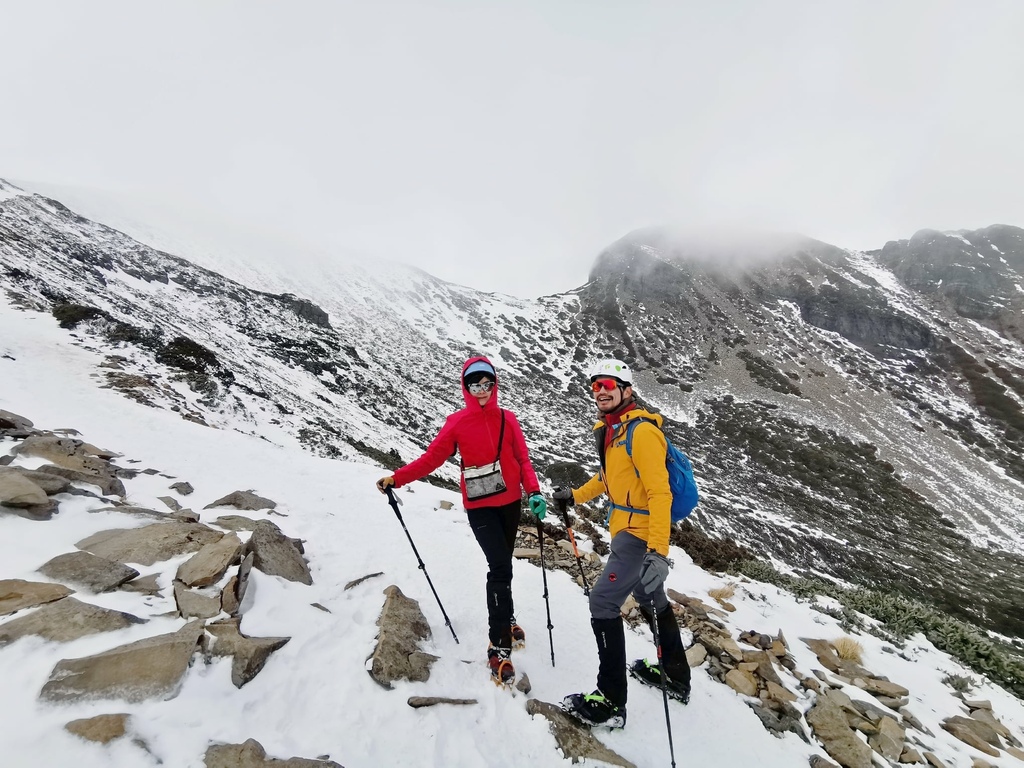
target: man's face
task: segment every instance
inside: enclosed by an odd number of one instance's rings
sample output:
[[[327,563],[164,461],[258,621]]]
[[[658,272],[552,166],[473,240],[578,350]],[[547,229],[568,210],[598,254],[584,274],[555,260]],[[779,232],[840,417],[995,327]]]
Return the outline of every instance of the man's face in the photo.
[[[631,386],[623,387],[617,382],[612,379],[599,379],[591,385],[596,389],[593,394],[596,406],[601,413],[611,413],[618,409],[626,398],[630,397],[632,393]]]

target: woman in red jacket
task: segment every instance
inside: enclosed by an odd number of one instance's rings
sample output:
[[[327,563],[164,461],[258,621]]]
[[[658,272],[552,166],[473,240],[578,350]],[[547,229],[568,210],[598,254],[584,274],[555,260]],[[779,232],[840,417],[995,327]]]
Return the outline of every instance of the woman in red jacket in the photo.
[[[510,658],[512,646],[521,647],[526,635],[515,621],[511,585],[513,573],[512,554],[520,517],[523,489],[527,492],[530,511],[541,521],[545,516],[546,508],[519,424],[514,414],[497,406],[498,380],[493,366],[486,357],[474,357],[465,362],[462,372],[462,392],[467,407],[449,416],[444,425],[422,456],[376,483],[382,494],[390,486],[397,488],[420,479],[435,470],[458,449],[463,470],[460,485],[470,525],[488,563],[486,589],[490,643],[488,659],[492,674],[498,683],[509,683],[516,676]]]

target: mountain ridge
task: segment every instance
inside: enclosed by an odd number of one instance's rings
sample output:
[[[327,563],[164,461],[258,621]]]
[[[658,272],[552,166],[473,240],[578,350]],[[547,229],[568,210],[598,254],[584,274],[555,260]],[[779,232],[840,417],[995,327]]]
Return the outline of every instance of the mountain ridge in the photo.
[[[934,238],[890,247],[884,265],[877,256],[799,238],[795,249],[745,269],[701,269],[673,258],[670,238],[630,234],[598,256],[589,283],[564,294],[525,301],[444,283],[418,270],[399,267],[326,269],[302,280],[263,273],[260,291],[153,249],[37,196],[12,194],[0,186],[0,261],[7,298],[39,312],[80,305],[107,313],[74,321],[69,331],[113,360],[98,375],[123,392],[213,426],[241,419],[263,438],[333,456],[392,465],[415,458],[440,425],[440,415],[462,405],[450,372],[472,353],[487,352],[503,377],[503,402],[519,414],[538,466],[551,482],[567,471],[579,478],[595,467],[588,432],[594,414],[584,386],[587,363],[599,355],[621,356],[636,367],[639,395],[668,418],[666,430],[692,457],[704,497],[692,520],[699,530],[753,547],[780,568],[894,590],[1011,637],[1024,637],[1024,593],[1015,576],[1024,562],[1024,493],[1020,430],[1024,353],[1011,327],[1019,321],[1017,305],[996,306],[982,319],[959,314],[957,301],[903,284],[898,276]],[[991,258],[1003,290],[1017,272],[1012,226],[991,235],[942,236],[962,251],[996,241],[1008,265]],[[439,483],[455,480],[457,468],[447,463],[439,472]],[[299,397],[299,382],[315,382],[313,398]]]

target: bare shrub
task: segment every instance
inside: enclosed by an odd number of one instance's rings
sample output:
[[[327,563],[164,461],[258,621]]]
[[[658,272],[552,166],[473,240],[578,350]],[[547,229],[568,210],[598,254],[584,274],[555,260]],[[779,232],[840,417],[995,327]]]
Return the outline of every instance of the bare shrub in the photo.
[[[841,659],[861,663],[863,655],[863,647],[860,642],[848,636],[842,636],[831,642],[836,653]]]

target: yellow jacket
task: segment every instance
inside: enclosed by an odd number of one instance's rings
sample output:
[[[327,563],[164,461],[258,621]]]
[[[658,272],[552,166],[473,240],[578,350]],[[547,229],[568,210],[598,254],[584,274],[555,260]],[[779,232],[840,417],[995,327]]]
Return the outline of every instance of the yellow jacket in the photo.
[[[626,412],[622,417],[622,422],[615,426],[615,433],[605,455],[604,469],[595,474],[588,482],[573,492],[575,503],[585,503],[605,492],[614,504],[648,511],[649,515],[614,508],[609,519],[609,529],[612,537],[624,530],[647,542],[648,547],[667,557],[669,553],[672,496],[666,466],[667,442],[661,430],[662,416],[638,408]],[[634,427],[632,442],[632,461],[626,450],[626,424],[635,419],[651,419],[657,426],[643,421]],[[594,425],[595,431],[605,425],[602,420]]]

